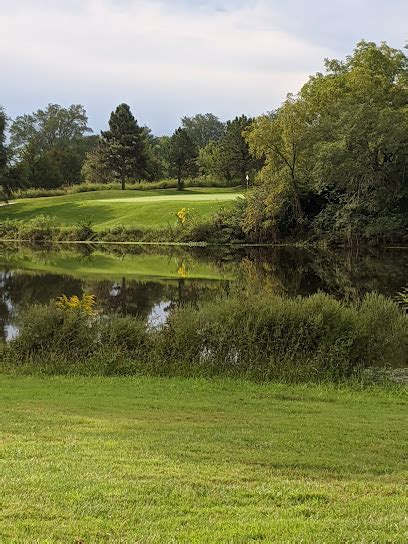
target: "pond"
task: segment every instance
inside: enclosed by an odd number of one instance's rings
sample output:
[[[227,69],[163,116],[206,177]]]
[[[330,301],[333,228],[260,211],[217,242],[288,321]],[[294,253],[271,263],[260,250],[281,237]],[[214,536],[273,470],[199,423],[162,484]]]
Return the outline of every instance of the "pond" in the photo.
[[[171,310],[181,304],[196,304],[200,300],[214,298],[233,289],[267,290],[290,296],[311,294],[320,290],[331,294],[338,298],[356,299],[369,291],[376,291],[394,297],[408,282],[408,249],[351,251],[339,250],[322,251],[283,247],[269,248],[244,247],[238,248],[188,248],[161,246],[76,246],[72,249],[29,248],[1,245],[0,250],[0,335],[5,339],[13,338],[17,331],[18,314],[27,306],[34,303],[48,303],[63,294],[70,295],[95,294],[99,309],[104,313],[116,313],[143,316],[152,326],[162,324]]]

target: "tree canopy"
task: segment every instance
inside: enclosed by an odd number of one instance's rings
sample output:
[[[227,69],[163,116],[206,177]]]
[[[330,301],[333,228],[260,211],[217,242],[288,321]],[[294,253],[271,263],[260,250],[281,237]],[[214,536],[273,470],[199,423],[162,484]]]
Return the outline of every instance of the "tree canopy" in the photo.
[[[122,188],[124,191],[127,178],[139,178],[143,177],[147,161],[146,134],[143,128],[139,126],[128,105],[123,103],[118,106],[114,112],[112,112],[109,121],[109,130],[101,132],[101,147],[103,151],[105,163],[112,173],[113,177],[120,180]]]
[[[290,96],[272,115],[259,117],[245,135],[251,150],[256,156],[265,158],[265,164],[258,177],[258,185],[250,199],[244,223],[246,231],[266,235],[277,228],[282,234],[293,233],[307,225],[316,235],[331,232],[333,236],[354,237],[368,237],[406,230],[406,210],[408,194],[407,176],[408,142],[408,60],[405,54],[386,45],[361,41],[352,54],[343,61],[326,60],[326,74],[316,74],[304,85],[297,96]]]
[[[197,149],[201,149],[211,142],[220,140],[225,131],[225,125],[220,121],[218,117],[211,113],[204,114],[198,114],[192,117],[183,116],[181,120],[181,128],[185,129]]]
[[[43,187],[55,187],[80,181],[80,171],[86,152],[95,145],[97,138],[86,135],[92,131],[88,126],[88,119],[84,108],[80,105],[72,105],[68,108],[64,108],[56,104],[49,104],[45,110],[40,109],[33,113],[19,116],[11,123],[9,152],[13,167],[10,175],[15,178],[23,185]]]
[[[176,173],[177,179],[177,186],[178,190],[183,190],[183,178],[188,174],[192,172],[195,166],[195,160],[197,156],[197,150],[187,130],[180,127],[175,131],[170,140],[170,150],[169,148],[170,163]]]

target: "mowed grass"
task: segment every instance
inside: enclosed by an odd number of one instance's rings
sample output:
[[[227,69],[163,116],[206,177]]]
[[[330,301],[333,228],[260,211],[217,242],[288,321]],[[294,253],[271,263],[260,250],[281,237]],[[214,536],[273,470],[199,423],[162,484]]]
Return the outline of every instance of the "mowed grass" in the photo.
[[[407,432],[406,403],[402,390],[373,389],[360,391],[323,386],[258,385],[246,382],[140,378],[81,378],[1,377],[1,542],[105,542],[148,543],[283,542],[288,543],[407,542],[405,489]]]
[[[0,207],[0,220],[11,219],[28,220],[40,215],[47,215],[55,218],[62,225],[73,226],[82,221],[91,221],[96,231],[118,225],[156,228],[176,224],[176,213],[183,207],[188,208],[196,217],[207,218],[223,207],[232,206],[237,197],[241,194],[237,189],[195,188],[187,189],[181,193],[173,189],[149,191],[112,191],[112,190],[73,194],[64,196],[36,198],[16,200],[11,205]]]

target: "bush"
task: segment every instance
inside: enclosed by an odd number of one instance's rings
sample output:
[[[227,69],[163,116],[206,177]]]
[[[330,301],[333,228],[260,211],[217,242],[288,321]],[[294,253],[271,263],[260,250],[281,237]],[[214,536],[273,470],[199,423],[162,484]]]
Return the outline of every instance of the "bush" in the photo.
[[[38,216],[26,221],[19,222],[18,234],[19,240],[26,241],[33,243],[49,242],[55,240],[58,229],[60,228],[55,219],[44,215],[40,215]]]
[[[27,365],[32,368],[55,368],[51,365],[58,361],[58,372],[90,372],[104,374],[130,374],[141,373],[171,376],[225,376],[263,380],[313,381],[330,380],[337,381],[353,377],[369,367],[390,364],[402,367],[408,362],[408,319],[392,301],[376,294],[367,295],[358,305],[338,301],[326,294],[317,294],[310,297],[287,298],[264,293],[260,295],[237,293],[217,301],[201,303],[199,307],[183,306],[172,311],[165,326],[154,330],[139,318],[114,316],[109,318],[89,315],[81,311],[60,310],[54,306],[33,306],[22,315],[19,336],[7,345],[4,357],[11,366]]]
[[[10,343],[11,353],[14,359],[21,363],[28,361],[35,361],[39,362],[44,358],[57,355],[66,357],[66,360],[75,361],[76,358],[85,358],[94,353],[100,338],[98,321],[90,316],[86,312],[76,311],[68,311],[58,308],[55,303],[47,306],[41,305],[35,305],[27,309],[21,317],[19,324],[19,335]]]
[[[109,319],[102,322],[101,331],[101,345],[106,349],[118,352],[122,354],[131,355],[135,357],[144,357],[152,347],[151,341],[152,339],[148,331],[146,322],[136,318],[128,316],[114,316]]]

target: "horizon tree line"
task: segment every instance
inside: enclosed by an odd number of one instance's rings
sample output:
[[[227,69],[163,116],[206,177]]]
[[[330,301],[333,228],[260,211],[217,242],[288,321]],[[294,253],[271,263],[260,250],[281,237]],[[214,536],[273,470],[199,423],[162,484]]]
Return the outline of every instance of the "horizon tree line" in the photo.
[[[119,181],[124,189],[127,181],[152,180],[176,176],[181,191],[185,177],[208,176],[214,181],[222,180],[227,184],[243,184],[249,173],[253,186],[242,203],[236,206],[228,228],[254,241],[269,241],[302,235],[318,238],[323,236],[340,237],[350,243],[358,239],[374,240],[383,239],[408,241],[408,58],[405,52],[380,43],[361,41],[344,60],[325,59],[325,73],[313,74],[296,95],[289,95],[278,108],[254,119],[240,116],[223,124],[214,114],[199,114],[193,117],[184,117],[172,136],[154,137],[149,128],[139,126],[128,105],[121,104],[111,113],[108,130],[101,132],[100,136],[91,135],[85,110],[79,104],[66,108],[50,104],[46,109],[16,118],[9,126],[9,146],[5,141],[6,119],[4,111],[0,112],[0,182],[8,193],[18,186],[58,186],[85,180],[91,182]]]

